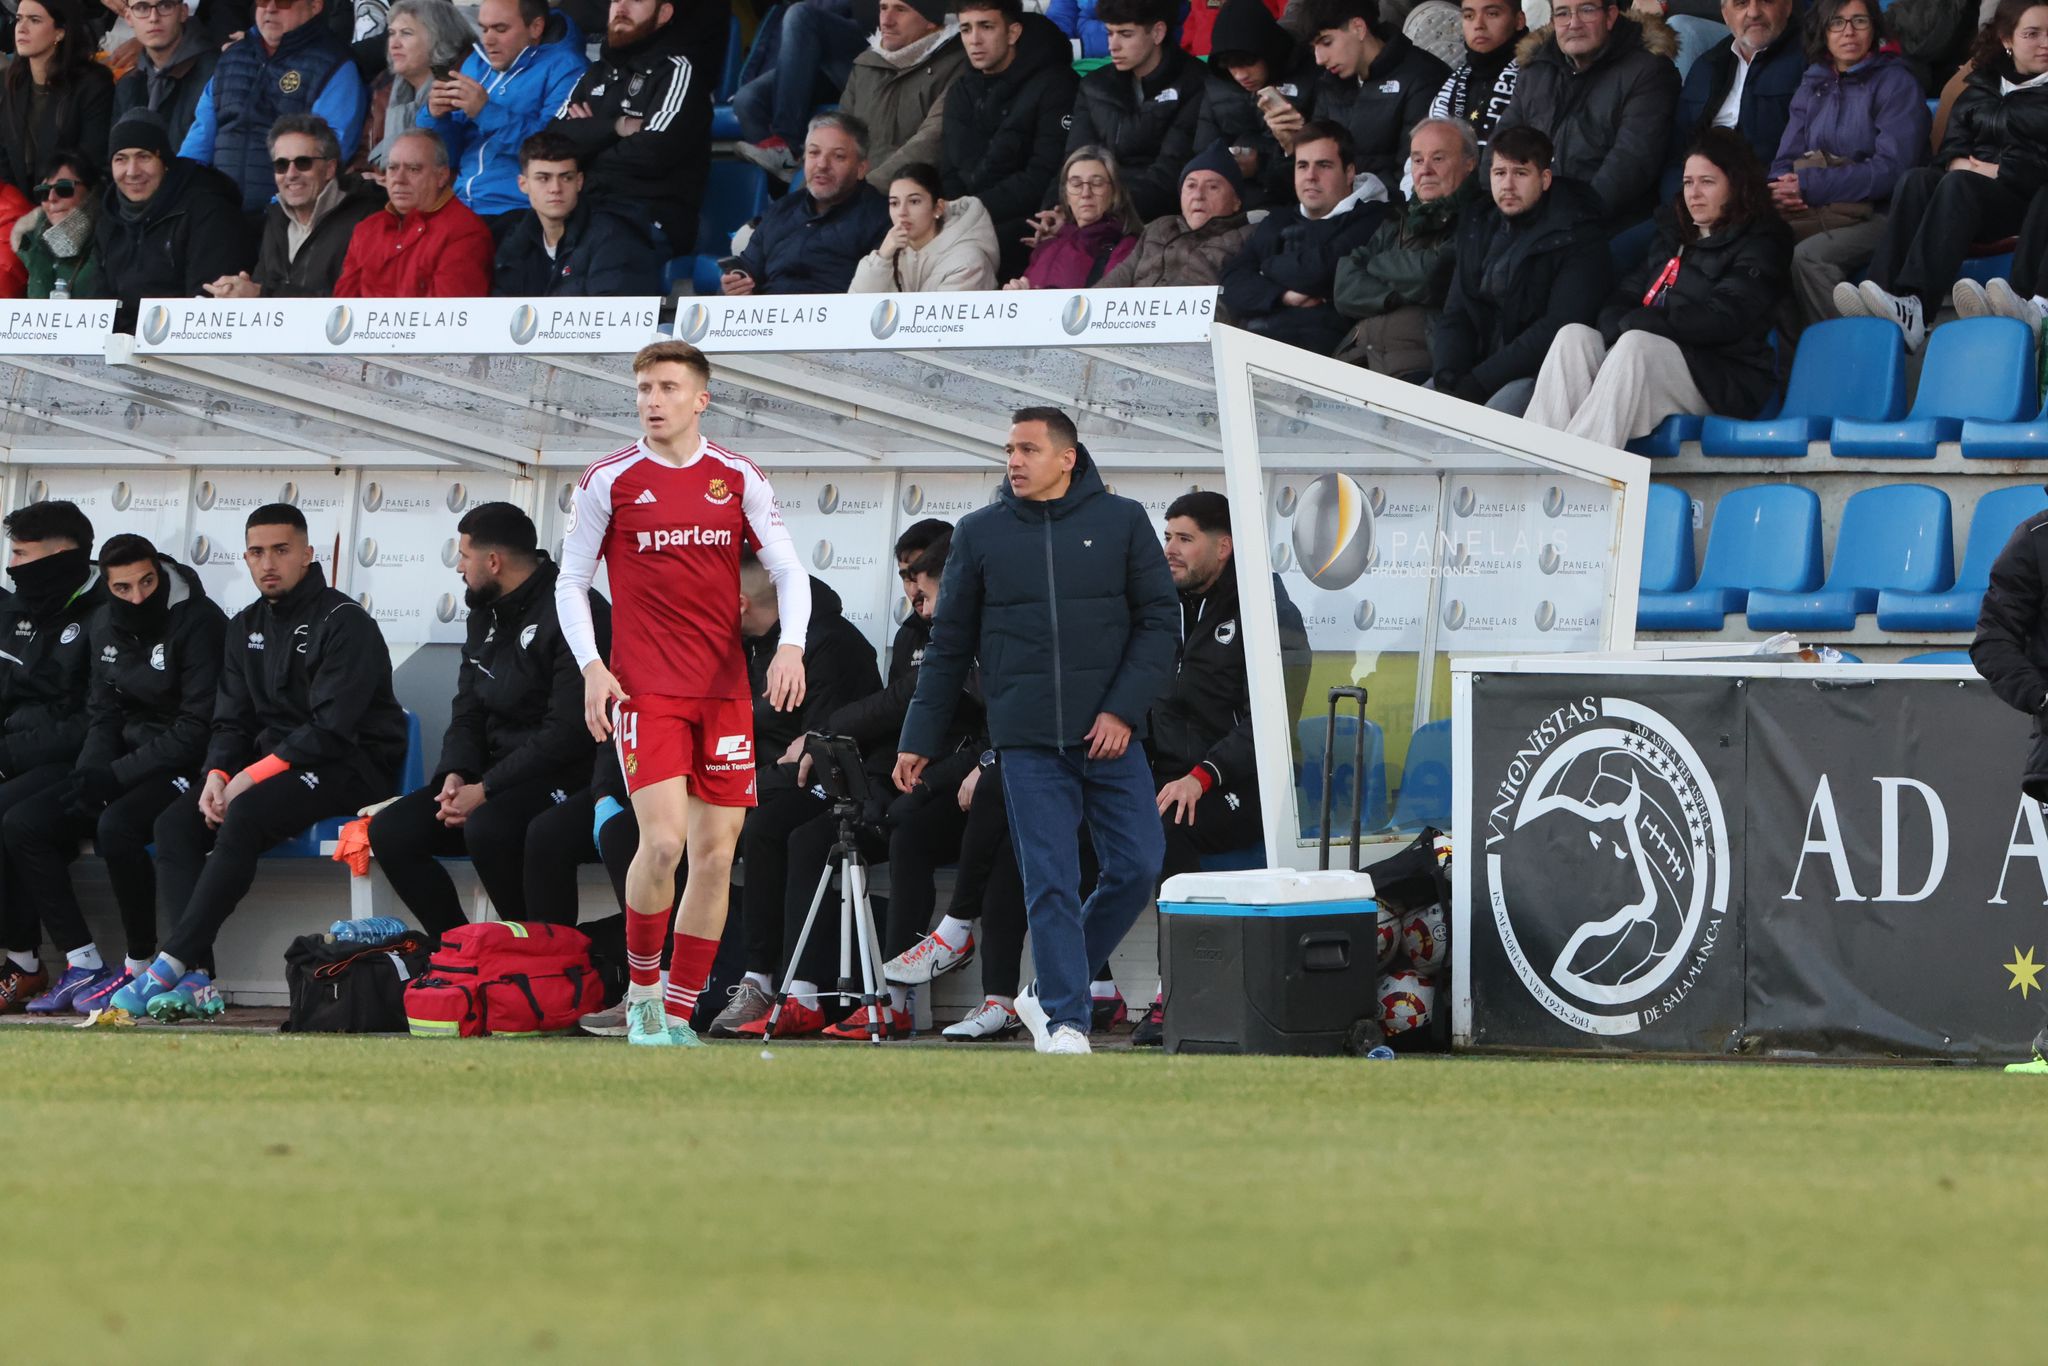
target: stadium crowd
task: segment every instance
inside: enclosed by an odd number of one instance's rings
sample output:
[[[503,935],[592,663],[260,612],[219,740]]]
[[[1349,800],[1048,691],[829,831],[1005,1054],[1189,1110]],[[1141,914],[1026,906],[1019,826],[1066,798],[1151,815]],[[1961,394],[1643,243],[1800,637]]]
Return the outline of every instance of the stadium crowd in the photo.
[[[1771,398],[1800,328],[1836,314],[1889,317],[1917,350],[1941,305],[2038,321],[2048,234],[2048,7],[2015,0],[1704,0],[1558,3],[1535,28],[1514,0],[1256,0],[1055,0],[1040,14],[1013,0],[789,0],[764,12],[732,98],[738,155],[762,168],[780,192],[720,260],[724,294],[1220,285],[1222,317],[1258,333],[1618,444],[1676,411],[1753,417]],[[696,255],[731,14],[728,0],[482,0],[472,14],[444,0],[291,3],[19,0],[0,106],[0,294],[120,300],[124,328],[142,297],[604,295],[660,293],[670,261]],[[1957,280],[1974,249],[2017,237],[2011,280]]]

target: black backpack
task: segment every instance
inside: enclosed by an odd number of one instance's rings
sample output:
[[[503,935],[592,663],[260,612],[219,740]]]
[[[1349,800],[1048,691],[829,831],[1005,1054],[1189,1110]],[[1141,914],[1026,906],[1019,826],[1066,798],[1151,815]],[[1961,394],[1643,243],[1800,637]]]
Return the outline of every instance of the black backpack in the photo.
[[[289,1016],[282,1028],[285,1032],[376,1033],[408,1033],[404,999],[405,983],[425,971],[430,957],[429,940],[423,932],[416,931],[378,942],[338,941],[326,933],[297,937],[285,953],[290,999]]]

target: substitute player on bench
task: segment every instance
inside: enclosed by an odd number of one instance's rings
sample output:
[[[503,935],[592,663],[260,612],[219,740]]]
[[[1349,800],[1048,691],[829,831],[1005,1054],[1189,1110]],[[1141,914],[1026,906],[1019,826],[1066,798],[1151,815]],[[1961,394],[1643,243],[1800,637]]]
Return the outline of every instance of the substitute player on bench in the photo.
[[[743,546],[753,547],[774,582],[782,635],[767,676],[770,705],[788,711],[804,700],[803,650],[810,613],[810,583],[784,527],[768,480],[752,462],[703,440],[698,424],[709,403],[710,365],[694,346],[669,340],[642,348],[634,362],[642,439],[587,469],[576,487],[556,596],[562,630],[585,677],[585,719],[595,737],[615,740],[641,836],[627,876],[628,1042],[643,1045],[697,1045],[688,1022],[709,975],[726,918],[732,856],[745,813],[757,801],[750,686],[740,632],[740,557]],[[606,562],[613,603],[613,665],[598,656],[586,594],[600,557]],[[666,998],[660,990],[660,955],[677,867],[687,845],[691,864],[676,919]]]

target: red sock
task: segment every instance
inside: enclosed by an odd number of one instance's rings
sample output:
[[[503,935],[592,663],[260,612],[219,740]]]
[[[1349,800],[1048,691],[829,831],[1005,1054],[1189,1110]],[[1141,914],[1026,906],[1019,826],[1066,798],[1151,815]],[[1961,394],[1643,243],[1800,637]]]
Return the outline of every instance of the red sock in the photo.
[[[659,984],[661,950],[669,926],[666,912],[651,914],[640,912],[629,907],[626,916],[626,930],[629,982],[636,987],[653,987]]]
[[[675,936],[668,984],[665,997],[665,1013],[672,1017],[687,1021],[693,1014],[700,994],[707,982],[719,944],[718,940],[691,936],[678,931]]]

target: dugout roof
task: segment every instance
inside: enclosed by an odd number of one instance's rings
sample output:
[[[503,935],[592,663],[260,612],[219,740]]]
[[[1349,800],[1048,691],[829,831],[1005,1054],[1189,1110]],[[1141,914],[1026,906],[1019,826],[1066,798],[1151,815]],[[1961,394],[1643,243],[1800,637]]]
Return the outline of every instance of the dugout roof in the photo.
[[[770,468],[842,481],[863,470],[903,486],[889,504],[909,517],[919,483],[993,487],[1011,411],[1044,403],[1072,412],[1099,465],[1163,508],[1176,490],[1221,484],[1231,496],[1256,710],[1261,794],[1270,847],[1306,862],[1310,794],[1296,789],[1324,681],[1349,679],[1373,690],[1385,774],[1368,825],[1395,839],[1412,781],[1403,757],[1447,711],[1450,658],[1631,647],[1648,463],[1213,322],[1214,289],[683,299],[665,324],[660,300],[144,301],[134,336],[111,333],[111,304],[0,303],[0,457],[17,481],[29,467],[132,469],[432,469],[535,480],[523,497],[555,538],[554,488],[566,474],[637,435],[629,355],[644,342],[670,333],[703,347],[718,372],[706,434]],[[1277,581],[1302,612],[1317,662],[1315,696],[1288,701],[1272,586]],[[837,530],[814,548],[820,573],[852,572]],[[1261,508],[1265,535],[1246,531],[1246,507]],[[338,545],[362,539],[354,520],[335,529]],[[813,497],[829,513],[838,502],[829,483]]]

